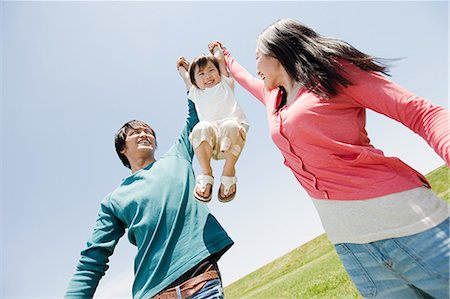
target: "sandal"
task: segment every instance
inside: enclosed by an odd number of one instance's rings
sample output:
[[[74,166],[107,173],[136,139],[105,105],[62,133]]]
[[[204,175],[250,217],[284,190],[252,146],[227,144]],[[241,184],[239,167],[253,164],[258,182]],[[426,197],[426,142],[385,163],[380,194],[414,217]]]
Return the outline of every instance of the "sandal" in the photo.
[[[231,194],[229,194],[230,190],[231,187],[237,183],[237,177],[235,176],[222,176],[221,179],[221,183],[224,187],[223,191],[225,195],[225,197],[221,197],[220,191],[220,187],[219,189],[218,196],[218,200],[223,203],[229,202],[229,201],[233,200],[236,194],[237,189],[237,187],[235,192]]]
[[[211,201],[212,195],[212,190],[214,183],[214,178],[213,176],[200,174],[196,178],[196,185],[193,191],[193,193],[194,197],[200,201],[204,202],[208,202]],[[206,189],[208,184],[212,185],[211,186],[211,190],[210,193],[208,197],[204,197],[197,193],[196,191],[198,184],[200,187],[201,192],[204,192]]]

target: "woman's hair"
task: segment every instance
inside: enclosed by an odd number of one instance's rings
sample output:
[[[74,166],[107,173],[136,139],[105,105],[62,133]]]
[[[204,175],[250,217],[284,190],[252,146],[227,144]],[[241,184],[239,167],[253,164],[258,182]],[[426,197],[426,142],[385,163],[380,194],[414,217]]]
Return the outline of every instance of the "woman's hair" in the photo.
[[[387,66],[374,57],[361,52],[346,42],[332,38],[324,37],[302,24],[294,20],[288,19],[281,19],[266,28],[259,36],[257,42],[257,48],[263,54],[276,58],[283,66],[291,78],[299,82],[306,88],[314,93],[321,98],[328,99],[337,94],[337,87],[339,84],[345,87],[353,83],[342,74],[342,67],[337,58],[341,58],[351,62],[360,68],[366,71],[371,71],[380,72],[387,75]]]
[[[189,74],[191,83],[195,86],[198,87],[196,83],[195,76],[195,72],[197,66],[201,71],[208,63],[208,62],[212,62],[217,69],[220,76],[220,69],[219,64],[217,60],[214,56],[210,55],[204,55],[202,54],[193,59],[189,67]]]
[[[155,139],[155,146],[157,146],[156,137],[154,130],[146,123],[142,121],[138,120],[131,120],[126,123],[119,129],[115,135],[115,146],[116,152],[123,164],[125,166],[131,170],[131,166],[128,159],[127,158],[121,151],[125,148],[126,138],[127,135],[130,130],[135,130],[141,128],[149,128],[151,131]]]

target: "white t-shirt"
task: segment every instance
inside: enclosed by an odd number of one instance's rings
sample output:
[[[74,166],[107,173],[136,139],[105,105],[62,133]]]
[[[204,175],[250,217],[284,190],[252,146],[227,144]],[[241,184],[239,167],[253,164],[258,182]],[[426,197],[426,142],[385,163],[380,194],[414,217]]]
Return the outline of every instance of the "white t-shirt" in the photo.
[[[202,90],[193,85],[189,91],[188,98],[194,102],[197,112],[199,120],[213,122],[229,118],[236,118],[248,129],[248,124],[247,119],[243,111],[238,104],[235,98],[234,91],[234,82],[231,77],[221,76],[221,82],[213,87]]]
[[[424,187],[419,187],[413,189],[366,200],[334,200],[312,199],[321,219],[324,228],[330,240],[333,244],[344,243],[351,243],[362,244],[384,239],[407,236],[425,231],[436,226],[446,219],[450,216],[450,206],[436,195],[431,189]]]

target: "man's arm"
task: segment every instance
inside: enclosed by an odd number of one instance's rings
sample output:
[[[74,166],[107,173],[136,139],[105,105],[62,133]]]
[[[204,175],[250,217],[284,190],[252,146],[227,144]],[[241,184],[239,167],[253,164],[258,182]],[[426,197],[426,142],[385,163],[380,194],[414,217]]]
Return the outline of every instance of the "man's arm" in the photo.
[[[180,56],[177,61],[176,66],[179,73],[185,84],[188,91],[189,91],[192,86],[192,84],[190,80],[189,71],[188,73],[189,68],[189,64],[190,64],[185,57],[181,56]]]
[[[81,256],[77,266],[76,271],[71,280],[65,294],[64,298],[69,299],[81,299],[92,298],[100,280],[108,268],[109,257],[113,252],[118,241],[123,235],[125,231],[125,227],[121,221],[115,216],[111,207],[111,203],[108,196],[102,201],[96,224],[90,239],[87,243],[87,247],[81,252]]]
[[[192,146],[189,140],[189,136],[193,128],[199,121],[196,110],[194,102],[189,98],[189,90],[193,88],[190,79],[188,72],[189,66],[189,62],[182,56],[177,59],[177,69],[181,77],[185,83],[187,90],[188,114],[186,119],[185,124],[177,141],[169,150],[164,156],[181,156],[187,160],[191,163],[194,153]]]
[[[199,122],[196,110],[195,105],[192,101],[188,99],[188,115],[184,126],[182,130],[179,138],[175,145],[168,151],[167,155],[175,155],[184,157],[187,160],[192,163],[192,159],[194,154],[193,148],[189,140],[189,136],[192,131],[193,127]]]

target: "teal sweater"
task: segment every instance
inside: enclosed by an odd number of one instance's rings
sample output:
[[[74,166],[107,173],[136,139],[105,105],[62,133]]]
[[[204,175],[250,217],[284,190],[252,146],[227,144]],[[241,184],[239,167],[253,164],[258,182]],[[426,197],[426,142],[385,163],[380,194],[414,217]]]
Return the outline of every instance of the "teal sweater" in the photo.
[[[100,279],[108,268],[108,258],[112,254],[117,243],[127,230],[128,240],[138,248],[134,266],[135,277],[133,285],[133,298],[150,298],[158,293],[194,266],[211,255],[231,246],[233,242],[218,222],[209,212],[207,206],[193,197],[193,189],[196,184],[192,166],[193,152],[188,137],[193,127],[198,121],[194,104],[189,100],[189,113],[186,123],[176,144],[159,160],[134,173],[123,181],[117,188],[102,201],[96,224],[86,249],[82,251],[76,271],[68,287],[65,298],[92,298]]]

